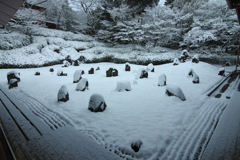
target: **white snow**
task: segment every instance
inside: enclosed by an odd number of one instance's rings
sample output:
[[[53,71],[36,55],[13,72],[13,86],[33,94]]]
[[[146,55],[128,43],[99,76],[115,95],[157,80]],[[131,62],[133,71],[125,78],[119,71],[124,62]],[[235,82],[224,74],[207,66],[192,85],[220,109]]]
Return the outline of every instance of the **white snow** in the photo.
[[[119,81],[121,82],[117,82],[117,85],[115,90],[120,92],[123,91],[131,91],[131,85],[130,81]]]
[[[77,91],[83,91],[87,89],[88,89],[88,80],[86,78],[82,78],[77,85],[76,90]]]
[[[222,77],[217,75],[218,71],[218,67],[206,63],[200,62],[196,64],[191,62],[181,63],[181,65],[173,66],[172,63],[163,65],[154,65],[155,72],[149,72],[148,79],[139,79],[135,80],[135,74],[141,69],[147,66],[131,64],[131,72],[125,72],[125,64],[102,63],[90,64],[82,64],[79,66],[70,66],[67,68],[63,68],[59,65],[48,67],[42,67],[37,69],[42,75],[38,77],[34,76],[36,69],[15,69],[15,71],[21,73],[21,82],[17,89],[26,93],[37,99],[46,106],[71,120],[77,130],[91,137],[98,143],[113,151],[117,152],[126,158],[133,159],[150,159],[154,154],[163,150],[167,150],[168,146],[173,144],[184,132],[186,128],[190,127],[196,118],[200,116],[201,111],[205,109],[204,107],[198,107],[205,101],[206,95],[204,93],[214,84],[219,81]],[[88,80],[91,85],[91,89],[86,92],[76,92],[76,84],[72,83],[75,70],[88,70],[92,67],[95,68],[99,66],[101,69],[93,75],[84,75]],[[165,93],[166,86],[158,87],[156,84],[160,75],[164,73],[166,75],[168,83],[182,88],[187,100],[183,101],[174,96],[169,97]],[[107,108],[104,112],[98,113],[91,113],[88,109],[89,99],[93,93],[98,93],[102,95],[107,104]],[[56,95],[59,89],[62,85],[66,86],[71,97],[67,103],[56,103]],[[131,82],[136,81],[137,85],[132,85],[132,90],[129,92],[117,92],[114,90],[118,81],[124,81],[127,80]],[[197,85],[193,84],[186,75],[191,68],[201,77],[201,83]],[[6,74],[13,69],[0,69],[0,84],[8,88]],[[119,72],[119,77],[106,78],[106,70],[111,67],[116,68]],[[141,140],[143,143],[139,152],[135,153],[131,148],[131,143],[135,140]],[[56,70],[60,69],[69,76],[57,76],[49,71],[50,67]]]
[[[165,74],[161,74],[158,79],[158,86],[165,86],[166,84],[166,75]]]
[[[170,92],[169,93],[174,95],[174,96],[178,97],[182,100],[185,101],[186,99],[186,98],[181,88],[175,85],[169,84],[168,83],[166,90],[166,92]]]

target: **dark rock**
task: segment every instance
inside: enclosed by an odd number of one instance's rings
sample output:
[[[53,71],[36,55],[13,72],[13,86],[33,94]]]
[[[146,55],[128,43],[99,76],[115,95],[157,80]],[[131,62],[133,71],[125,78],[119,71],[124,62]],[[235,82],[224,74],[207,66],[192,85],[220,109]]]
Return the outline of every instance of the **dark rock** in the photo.
[[[96,70],[100,70],[100,67],[97,67]]]
[[[228,89],[229,85],[229,83],[225,84],[221,89],[220,92],[223,93]]]
[[[154,67],[151,71],[151,72],[155,72],[155,71]]]
[[[94,68],[91,68],[88,72],[88,74],[94,74]]]
[[[131,143],[131,148],[136,152],[138,152],[140,149],[142,145],[143,144],[141,140],[136,141]]]
[[[81,63],[77,60],[75,60],[73,64],[75,66],[79,66],[80,64]]]
[[[52,68],[49,69],[50,72],[54,72],[54,69]]]
[[[113,69],[112,72],[112,76],[114,77],[118,76],[118,70],[117,69]]]
[[[225,70],[220,70],[218,73],[218,75],[223,76],[225,75]]]
[[[63,73],[63,71],[58,71],[57,76],[67,76],[67,73]]]
[[[221,98],[221,94],[217,94],[216,96],[215,94],[215,98]]]
[[[13,88],[18,87],[18,80],[16,79],[10,79],[9,85],[9,89]]]
[[[230,96],[226,96],[226,99],[230,99],[231,97]]]
[[[72,60],[70,55],[66,56],[65,60],[69,62],[70,66],[71,65],[73,64],[73,60]]]
[[[196,54],[194,57],[193,55],[192,62],[195,63],[199,63],[199,58]]]
[[[239,81],[238,90],[240,93],[240,83]]]
[[[38,76],[40,75],[40,72],[35,72],[35,75]]]
[[[233,83],[231,82],[235,81],[239,74],[235,72],[233,73],[232,73],[229,80],[228,79],[228,83]]]
[[[148,78],[148,72],[146,70],[142,70],[141,72],[140,79],[144,78]]]
[[[226,66],[230,66],[232,64],[230,62],[226,62],[225,65]]]
[[[131,69],[130,65],[126,64],[125,67],[125,71],[130,71]]]
[[[90,97],[88,109],[93,112],[103,112],[106,108],[107,106],[103,97],[99,94],[94,94]]]
[[[19,83],[20,81],[20,73],[13,71],[11,71],[7,73],[7,77],[8,83],[9,84],[11,79],[16,79]]]
[[[106,77],[112,77],[112,72],[113,68],[109,68],[106,72]]]
[[[78,59],[79,61],[84,63],[86,60],[87,59],[83,56],[80,56]]]
[[[188,74],[188,76],[193,77],[194,70],[192,69],[191,68]]]

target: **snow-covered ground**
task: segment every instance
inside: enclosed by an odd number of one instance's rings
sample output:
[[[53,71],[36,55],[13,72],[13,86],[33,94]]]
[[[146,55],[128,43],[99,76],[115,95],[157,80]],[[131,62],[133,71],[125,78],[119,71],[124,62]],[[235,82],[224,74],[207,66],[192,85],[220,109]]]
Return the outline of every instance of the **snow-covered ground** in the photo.
[[[136,79],[136,76],[141,68],[146,68],[146,66],[130,64],[131,68],[131,72],[124,72],[125,64],[120,64],[106,63],[82,64],[79,66],[71,66],[67,68],[62,68],[61,65],[51,66],[56,70],[52,73],[48,70],[52,67],[47,67],[32,69],[14,69],[15,71],[19,71],[21,75],[21,81],[17,90],[21,90],[40,101],[45,105],[69,119],[79,131],[88,135],[107,148],[115,153],[131,159],[153,159],[160,156],[165,152],[170,154],[174,151],[175,144],[181,137],[193,124],[197,126],[201,124],[201,115],[210,114],[209,105],[201,106],[207,100],[206,91],[214,84],[223,77],[217,75],[218,71],[218,67],[202,62],[196,64],[191,62],[187,62],[174,66],[172,63],[168,64],[155,66],[155,72],[149,72],[149,77],[146,79]],[[158,77],[162,74],[166,74],[168,84],[179,86],[185,95],[187,101],[182,101],[176,97],[169,97],[165,94],[166,86],[158,86]],[[93,113],[88,110],[89,97],[94,93],[98,93],[102,95],[106,101],[107,107],[105,111],[101,113]],[[88,79],[90,89],[83,92],[75,90],[77,85],[73,80],[74,72],[80,69],[85,71],[84,77]],[[69,92],[69,101],[65,103],[61,102],[57,102],[57,95],[58,91],[62,85],[66,86]],[[131,81],[131,91],[116,92],[117,81]],[[2,85],[7,87],[7,72],[11,71],[12,69],[0,69],[0,81]],[[199,75],[200,83],[196,84],[192,83],[192,77],[188,77],[188,73],[191,68]],[[119,73],[119,77],[106,77],[106,70],[111,67],[116,68]],[[131,148],[131,143],[139,140],[143,143],[139,152],[135,153]],[[62,69],[68,76],[59,77],[57,74],[57,69]],[[92,75],[87,74],[89,69],[99,67],[101,68]],[[212,116],[213,120],[205,118],[206,123],[213,124],[215,116]],[[199,146],[201,142],[194,141],[194,146]],[[34,76],[36,71],[40,72],[41,76]],[[196,133],[203,131],[196,128]],[[190,138],[194,137],[190,133]],[[172,149],[167,152],[167,148]],[[10,91],[14,92],[15,88]],[[212,106],[215,103],[211,102]],[[217,111],[212,113],[218,113]]]

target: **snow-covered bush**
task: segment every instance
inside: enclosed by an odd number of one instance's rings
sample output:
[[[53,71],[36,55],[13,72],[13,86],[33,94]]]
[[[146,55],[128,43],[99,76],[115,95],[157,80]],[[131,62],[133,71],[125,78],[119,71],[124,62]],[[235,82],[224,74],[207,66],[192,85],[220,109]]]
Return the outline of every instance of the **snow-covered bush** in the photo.
[[[178,65],[179,63],[179,62],[178,58],[175,58],[173,62],[173,65]]]
[[[131,148],[132,148],[134,152],[138,152],[140,149],[142,145],[143,144],[141,140],[135,140],[137,141],[133,141],[131,144]]]
[[[123,91],[131,91],[131,85],[130,81],[120,81],[122,82],[117,82],[117,85],[115,90],[120,92]]]
[[[104,99],[102,95],[98,94],[93,94],[90,98],[89,102],[88,109],[93,112],[103,112],[106,108],[107,106]]]
[[[7,73],[7,77],[8,83],[9,84],[11,79],[17,79],[18,82],[20,82],[20,73],[19,73],[15,71],[11,71]]]
[[[166,84],[166,75],[165,74],[161,74],[158,79],[158,86],[165,86]]]
[[[89,84],[87,79],[86,78],[82,78],[77,85],[76,90],[77,91],[84,91],[88,89]]]
[[[82,70],[77,70],[74,72],[73,79],[73,83],[78,83],[82,77],[81,78],[82,74]]]
[[[0,50],[8,50],[18,48],[29,45],[30,43],[31,45],[31,37],[27,35],[17,32],[12,32],[8,33],[4,33],[6,34],[1,33],[0,36]]]
[[[167,95],[170,96],[175,96],[179,98],[183,101],[187,100],[186,99],[184,94],[181,88],[177,86],[173,85],[167,85],[166,92]]]
[[[62,85],[58,92],[57,98],[59,102],[60,101],[65,102],[69,100],[69,94],[66,86],[64,85]]]

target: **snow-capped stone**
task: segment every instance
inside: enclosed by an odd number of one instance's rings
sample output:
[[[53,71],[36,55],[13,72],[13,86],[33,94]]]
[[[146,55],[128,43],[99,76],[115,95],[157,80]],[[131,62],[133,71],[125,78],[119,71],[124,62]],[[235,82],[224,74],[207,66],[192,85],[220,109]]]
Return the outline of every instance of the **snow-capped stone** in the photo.
[[[192,69],[190,69],[188,73],[188,76],[193,77],[194,70]]]
[[[183,101],[187,100],[186,99],[184,94],[181,88],[177,86],[173,85],[167,85],[166,92],[167,95],[170,96],[175,96],[179,98]]]
[[[97,66],[96,71],[101,69],[99,68],[101,67],[98,67]]]
[[[112,76],[114,77],[118,76],[118,70],[117,69],[113,69],[112,72]]]
[[[199,56],[198,55],[194,55],[192,59],[192,62],[195,63],[199,63]]]
[[[200,83],[200,80],[198,75],[194,72],[193,73],[193,81],[191,82],[196,83]]]
[[[20,82],[20,73],[19,73],[15,71],[11,71],[7,73],[7,77],[8,83],[9,84],[11,79],[17,79],[18,82]]]
[[[60,101],[65,102],[69,100],[69,94],[66,86],[64,85],[62,86],[61,87],[58,92],[58,101]]]
[[[65,61],[69,62],[70,65],[72,65],[73,61],[70,55],[68,55],[67,57],[66,55]]]
[[[104,99],[102,95],[98,94],[93,94],[90,98],[89,102],[88,109],[93,112],[103,112],[106,108],[107,106]]]
[[[173,62],[173,65],[178,65],[179,63],[179,62],[178,58],[175,58]]]
[[[141,79],[144,78],[148,78],[148,72],[144,69],[140,69],[138,72],[137,77]]]
[[[229,61],[225,63],[225,66],[230,66],[231,64]]]
[[[189,56],[189,53],[186,49],[181,52],[180,60],[181,62],[185,62],[186,60]]]
[[[225,74],[225,68],[219,68],[218,75],[224,76]]]
[[[131,85],[130,81],[120,81],[122,82],[117,82],[116,91],[120,91],[118,92],[125,91],[130,91],[131,89]]]
[[[66,60],[64,60],[63,63],[63,67],[67,67],[71,65],[70,62],[69,62]]]
[[[67,73],[64,73],[62,69],[61,71],[60,68],[57,72],[57,76],[67,76]]]
[[[166,76],[167,75],[163,74],[159,76],[158,81],[158,86],[165,86],[166,84]]]
[[[89,84],[87,79],[86,78],[82,78],[77,85],[76,90],[79,91],[84,91],[88,89]]]
[[[142,145],[143,144],[141,140],[136,140],[138,141],[133,141],[131,144],[131,148],[132,148],[134,152],[138,152],[140,149]]]
[[[49,69],[50,72],[54,72],[54,69],[52,68]]]
[[[154,67],[152,63],[150,63],[149,65],[148,63],[147,70],[148,71],[154,72]]]
[[[73,83],[78,83],[82,77],[81,78],[82,74],[82,70],[77,70],[74,72],[73,79]]]
[[[14,78],[12,79],[10,79],[9,84],[9,89],[16,87],[18,87],[18,80]]]
[[[79,66],[80,64],[79,60],[74,60],[73,63],[74,66]]]
[[[35,75],[38,76],[40,75],[40,72],[36,71],[38,72],[35,72]]]
[[[128,62],[127,64],[126,62],[125,67],[125,71],[130,71],[131,69],[131,68]]]

